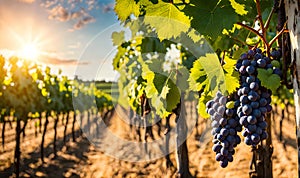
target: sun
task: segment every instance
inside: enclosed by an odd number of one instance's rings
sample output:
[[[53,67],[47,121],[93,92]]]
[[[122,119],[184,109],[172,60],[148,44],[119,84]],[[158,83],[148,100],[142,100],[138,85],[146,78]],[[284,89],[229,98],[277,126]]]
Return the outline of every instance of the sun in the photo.
[[[19,52],[19,56],[22,58],[30,60],[35,60],[37,59],[39,55],[39,51],[36,45],[32,43],[27,43],[29,44],[25,44],[21,50]]]

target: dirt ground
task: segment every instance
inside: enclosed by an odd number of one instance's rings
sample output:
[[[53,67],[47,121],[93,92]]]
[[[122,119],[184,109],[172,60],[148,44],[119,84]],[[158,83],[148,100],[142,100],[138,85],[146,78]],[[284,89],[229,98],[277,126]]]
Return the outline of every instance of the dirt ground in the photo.
[[[45,155],[46,159],[44,165],[40,160],[40,144],[42,135],[40,132],[36,138],[34,132],[34,122],[29,122],[26,131],[26,137],[21,139],[21,150],[22,154],[21,161],[21,177],[52,177],[56,178],[63,177],[77,177],[88,178],[111,177],[175,177],[176,169],[174,168],[166,169],[166,160],[162,158],[146,162],[132,162],[119,160],[112,157],[101,151],[84,136],[80,136],[79,125],[76,125],[76,142],[72,142],[71,136],[71,122],[68,126],[67,137],[67,142],[63,144],[63,125],[59,121],[58,134],[58,147],[57,157],[54,159],[53,150],[53,137],[54,133],[53,126],[53,122],[51,119],[46,137],[45,146]],[[204,178],[213,178],[217,177],[226,178],[243,178],[249,177],[249,166],[252,154],[250,148],[243,143],[237,146],[233,162],[225,169],[220,167],[218,162],[215,161],[215,154],[210,150],[212,146],[210,132],[204,132],[209,126],[209,121],[199,120],[198,132],[195,128],[187,140],[190,163],[190,170],[193,176]],[[273,158],[273,178],[292,178],[297,177],[297,157],[295,133],[295,118],[294,114],[290,114],[283,122],[283,141],[279,142],[279,117],[275,116],[272,128],[273,133],[272,136],[274,149]],[[14,129],[7,125],[5,149],[0,148],[0,177],[14,177],[13,157],[15,141]],[[133,135],[128,124],[124,120],[121,114],[115,112],[110,119],[106,120],[109,130],[122,139],[133,140]],[[126,154],[128,148],[116,146],[114,149],[119,149],[118,152]],[[176,167],[175,154],[171,153],[170,158]],[[155,126],[154,132],[155,138],[159,138],[156,133],[157,129]],[[112,140],[110,146],[119,144]],[[294,113],[292,108],[289,108],[290,112]],[[188,113],[193,111],[186,110]]]

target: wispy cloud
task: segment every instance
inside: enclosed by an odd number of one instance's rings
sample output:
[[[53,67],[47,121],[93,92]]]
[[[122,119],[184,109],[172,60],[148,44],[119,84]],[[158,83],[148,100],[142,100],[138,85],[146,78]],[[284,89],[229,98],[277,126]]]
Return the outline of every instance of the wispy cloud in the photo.
[[[113,3],[108,3],[110,4],[106,4],[102,6],[102,12],[104,13],[108,13],[113,11],[114,9],[115,4]]]
[[[99,8],[98,3],[100,3],[96,0],[47,0],[43,0],[41,4],[41,6],[47,9],[49,14],[48,18],[52,20],[56,20],[58,21],[65,22],[70,21],[74,23],[72,29],[68,30],[71,31],[78,30],[90,23],[95,22],[96,19],[91,15],[91,11]]]
[[[62,6],[60,5],[58,5],[54,7],[49,11],[49,19],[53,19],[58,20],[64,22],[64,21],[68,21],[70,17],[68,10]]]
[[[84,26],[95,21],[95,18],[94,18],[90,16],[91,17],[86,17],[82,19],[81,19],[75,24],[74,24],[73,28],[76,29],[80,29]]]
[[[28,3],[32,3],[36,1],[34,0],[18,0],[21,2]]]
[[[78,42],[74,44],[70,44],[68,47],[72,49],[76,49],[80,48],[81,44],[81,42]]]
[[[80,61],[76,59],[69,59],[60,57],[55,54],[56,53],[50,52],[41,52],[41,53],[36,61],[39,63],[47,65],[86,65],[90,63],[86,61]],[[6,59],[8,59],[13,56],[18,56],[18,54],[16,51],[7,49],[0,49],[0,55],[1,55]],[[22,57],[20,56],[19,56],[20,58]]]
[[[41,57],[39,61],[45,64],[56,65],[85,65],[89,64],[89,63],[85,61],[84,63],[82,60],[82,62],[75,59],[67,59],[57,58],[49,56],[43,56],[45,57]]]

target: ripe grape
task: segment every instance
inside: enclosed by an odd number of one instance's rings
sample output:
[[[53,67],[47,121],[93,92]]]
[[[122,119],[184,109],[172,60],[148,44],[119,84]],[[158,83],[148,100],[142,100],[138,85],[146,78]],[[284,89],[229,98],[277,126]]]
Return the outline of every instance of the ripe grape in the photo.
[[[213,128],[211,132],[214,138],[213,141],[213,145],[212,149],[216,154],[215,159],[220,162],[220,166],[224,168],[227,167],[228,163],[233,161],[233,154],[235,153],[234,149],[241,141],[240,137],[236,134],[242,130],[242,127],[239,122],[239,118],[237,114],[236,108],[239,106],[239,102],[237,101],[237,97],[233,98],[229,98],[224,96],[219,92],[217,92],[216,97],[206,103],[206,110],[208,114],[210,114],[212,122],[211,124]]]
[[[245,128],[241,136],[245,137],[244,142],[248,145],[256,146],[259,142],[267,138],[267,134],[266,130],[267,126],[265,119],[266,114],[272,110],[271,104],[271,91],[267,89],[261,85],[261,81],[257,77],[257,68],[265,69],[271,74],[282,75],[280,69],[273,67],[272,63],[270,58],[264,55],[261,50],[257,48],[253,50],[249,50],[247,54],[247,58],[245,60],[245,55],[243,54],[238,61],[236,66],[236,70],[240,73],[240,82],[241,86],[238,90],[237,94],[240,102],[237,108],[237,115],[239,118],[239,123]],[[281,51],[272,51],[271,56],[272,59],[277,59],[281,57]]]

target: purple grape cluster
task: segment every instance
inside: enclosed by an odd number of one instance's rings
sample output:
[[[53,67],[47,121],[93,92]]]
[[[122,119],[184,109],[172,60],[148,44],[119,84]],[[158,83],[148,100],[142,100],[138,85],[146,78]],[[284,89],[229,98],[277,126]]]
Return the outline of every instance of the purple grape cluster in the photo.
[[[206,109],[207,113],[211,116],[212,124],[213,130],[212,128],[213,142],[213,146],[212,150],[216,153],[216,161],[220,161],[220,166],[224,168],[227,167],[228,163],[233,161],[233,156],[235,152],[234,148],[241,142],[241,138],[236,133],[241,131],[242,127],[239,123],[239,119],[236,113],[236,107],[230,108],[226,108],[226,103],[230,102],[230,99],[223,95],[219,92],[217,92],[216,97],[206,103]],[[239,102],[234,105],[238,106]]]
[[[237,114],[239,118],[239,123],[245,128],[241,134],[245,137],[244,141],[247,145],[251,145],[255,146],[261,141],[268,137],[266,130],[267,126],[267,122],[265,120],[266,114],[272,110],[271,104],[271,96],[272,92],[261,85],[261,81],[257,77],[257,68],[265,69],[269,71],[274,74],[279,74],[280,71],[271,64],[271,59],[265,56],[259,48],[253,50],[249,50],[248,53],[243,53],[238,61],[236,65],[236,69],[240,74],[240,79],[241,85],[237,92],[239,99],[239,105],[237,109]],[[279,52],[274,52],[275,55],[281,55],[277,53]]]

